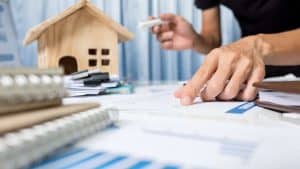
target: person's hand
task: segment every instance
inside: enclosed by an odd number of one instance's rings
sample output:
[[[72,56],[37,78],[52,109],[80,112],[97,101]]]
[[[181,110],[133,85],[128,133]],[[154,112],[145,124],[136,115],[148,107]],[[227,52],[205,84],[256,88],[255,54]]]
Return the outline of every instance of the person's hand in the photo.
[[[238,41],[229,45],[215,49],[207,55],[207,57],[204,63],[196,73],[188,84],[176,91],[174,95],[181,100],[182,105],[191,105],[197,96],[201,97],[203,101],[221,100],[226,101],[235,99],[239,100],[250,101],[255,99],[257,95],[257,89],[252,85],[256,82],[259,82],[263,80],[265,76],[264,54],[266,50],[270,50],[270,46],[269,46],[256,36],[251,36]]]
[[[180,50],[193,49],[195,41],[200,35],[194,30],[192,25],[182,17],[172,14],[163,14],[159,17],[162,21],[166,21],[168,23],[158,26],[156,26],[152,28],[152,32],[157,38],[161,45],[161,48],[168,50]],[[156,19],[153,17],[149,17],[149,19]]]

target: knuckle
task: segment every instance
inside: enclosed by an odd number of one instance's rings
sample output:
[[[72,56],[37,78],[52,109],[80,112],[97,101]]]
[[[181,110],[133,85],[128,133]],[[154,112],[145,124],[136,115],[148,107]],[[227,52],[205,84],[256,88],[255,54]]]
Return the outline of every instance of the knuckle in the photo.
[[[256,92],[253,92],[249,93],[245,93],[242,97],[243,100],[246,101],[253,101],[256,97]]]
[[[225,90],[223,95],[226,100],[230,100],[234,99],[237,95],[238,92],[236,91],[238,91],[236,86],[232,85],[228,85]]]
[[[221,53],[222,51],[222,49],[220,48],[217,48],[213,49],[210,53],[210,54],[215,55],[217,55]]]
[[[244,61],[244,66],[247,68],[251,67],[253,64],[253,62],[250,58],[246,57],[245,56],[243,63]]]
[[[231,49],[227,46],[223,46],[218,49],[221,49],[223,52],[228,51]]]
[[[227,91],[225,92],[228,99],[232,99],[236,97],[237,93],[238,92],[234,92],[236,91],[236,87],[235,89],[232,85],[232,87],[229,87]]]
[[[218,60],[216,59],[222,56],[222,51],[221,53],[222,49],[218,48],[217,48],[215,49],[214,49],[208,54],[206,58],[207,58],[206,61]]]
[[[223,52],[222,57],[224,61],[223,61],[226,65],[230,65],[236,62],[239,58],[240,54],[237,52],[229,50],[225,51],[227,52]]]
[[[211,64],[217,62],[217,61],[216,57],[219,55],[215,55],[210,53],[209,56],[208,54],[202,66],[200,67],[209,67],[210,65]]]
[[[239,52],[235,51],[229,51],[228,54],[229,60],[230,58],[232,62],[235,61],[239,58],[240,54]]]
[[[218,95],[219,95],[222,90],[222,86],[218,83],[210,82],[207,87],[207,90],[210,96],[214,97]]]
[[[227,52],[228,56],[233,57],[231,58],[236,58],[239,54],[239,52],[231,50],[228,50]]]
[[[232,100],[233,100],[235,96],[231,93],[226,92],[222,95],[222,99],[227,101]]]

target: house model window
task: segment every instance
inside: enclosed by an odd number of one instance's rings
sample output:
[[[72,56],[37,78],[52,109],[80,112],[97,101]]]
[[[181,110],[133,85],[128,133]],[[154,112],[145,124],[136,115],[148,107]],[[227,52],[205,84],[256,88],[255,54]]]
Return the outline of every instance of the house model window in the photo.
[[[101,64],[103,66],[109,66],[110,64],[110,60],[108,59],[102,59]]]
[[[88,55],[97,55],[97,49],[89,49],[88,53],[90,54]]]
[[[109,55],[110,54],[110,50],[108,49],[102,49],[102,55]]]
[[[95,59],[90,59],[89,62],[89,66],[93,67],[97,66],[97,60]]]

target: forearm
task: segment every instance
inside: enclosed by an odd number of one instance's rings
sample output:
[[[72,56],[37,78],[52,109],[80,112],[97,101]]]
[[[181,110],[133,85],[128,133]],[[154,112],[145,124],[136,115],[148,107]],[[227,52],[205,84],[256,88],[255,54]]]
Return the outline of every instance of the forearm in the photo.
[[[266,65],[300,65],[300,29],[290,31],[281,33],[273,34],[260,34],[256,36],[257,40],[257,44],[262,51],[263,59]]]
[[[219,37],[215,37],[211,35],[197,34],[198,35],[194,38],[193,49],[193,50],[199,53],[206,54],[207,54],[213,49],[221,46],[221,39]]]
[[[197,36],[194,41],[193,50],[199,53],[206,54],[210,53],[210,51],[221,46],[222,41],[221,30],[220,11],[220,10],[219,6],[216,6],[216,7],[205,10],[201,12],[202,21],[202,25],[201,32],[197,34]]]

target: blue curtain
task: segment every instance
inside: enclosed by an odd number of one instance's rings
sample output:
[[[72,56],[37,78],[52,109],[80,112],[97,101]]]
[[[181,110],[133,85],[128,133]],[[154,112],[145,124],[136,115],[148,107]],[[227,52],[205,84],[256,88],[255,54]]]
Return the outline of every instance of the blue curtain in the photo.
[[[158,16],[159,14],[168,12],[175,13],[184,17],[191,22],[198,31],[200,31],[201,15],[200,11],[194,7],[194,0],[93,0],[92,2],[118,22],[126,26],[131,31],[135,33],[135,39],[127,43],[120,45],[120,68],[122,77],[129,80],[149,81],[172,80],[182,80],[189,79],[201,64],[203,60],[202,56],[191,51],[175,52],[161,50],[157,42],[154,37],[150,35],[147,31],[137,28],[138,22],[147,19],[148,15]],[[37,54],[36,43],[26,47],[22,46],[22,42],[27,31],[33,26],[48,18],[56,15],[76,2],[76,0],[10,0],[14,20],[18,34],[18,40],[20,48],[21,57],[21,61],[24,66],[36,66],[37,58]],[[239,38],[240,34],[239,28],[231,12],[222,6],[222,20],[223,42],[228,43],[233,41]]]

